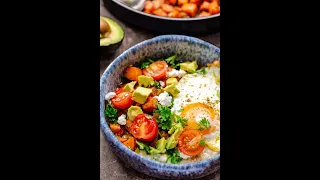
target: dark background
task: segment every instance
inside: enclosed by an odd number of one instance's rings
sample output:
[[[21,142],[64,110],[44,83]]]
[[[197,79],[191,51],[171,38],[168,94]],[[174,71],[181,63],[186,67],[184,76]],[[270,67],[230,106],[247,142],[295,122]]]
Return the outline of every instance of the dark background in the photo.
[[[100,130],[100,180],[124,180],[131,179],[135,180],[148,179],[155,179],[137,172],[131,168],[126,166],[115,154],[111,152],[109,145],[104,138]],[[119,55],[134,45],[145,40],[149,39],[158,35],[133,26],[120,21],[106,10],[103,4],[102,0],[100,0],[100,15],[104,16],[109,17],[117,21],[123,28],[125,33],[124,38],[121,44],[117,50],[112,54],[105,56],[101,57],[100,62],[100,76],[111,62]],[[197,36],[201,39],[211,43],[216,46],[220,48],[220,33],[214,33],[214,34],[203,36]],[[201,179],[206,180],[220,180],[220,171],[211,175]]]

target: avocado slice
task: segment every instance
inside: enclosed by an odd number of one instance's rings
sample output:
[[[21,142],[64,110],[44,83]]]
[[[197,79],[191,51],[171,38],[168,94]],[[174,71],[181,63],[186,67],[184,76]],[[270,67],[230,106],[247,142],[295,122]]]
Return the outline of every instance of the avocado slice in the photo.
[[[176,88],[175,84],[171,84],[171,85],[165,87],[164,90],[164,91],[168,92],[174,97],[175,97],[180,93],[179,89]]]
[[[100,16],[100,20],[101,19],[105,20],[108,24],[109,25],[110,31],[102,35],[103,36],[100,40],[100,46],[109,46],[109,45],[118,43],[122,40],[124,36],[124,32],[122,28],[118,23],[111,19],[106,17]]]
[[[143,113],[142,109],[138,106],[130,106],[130,108],[128,110],[127,115],[129,119],[129,120],[133,121],[136,116],[140,114],[144,114]]]
[[[181,124],[182,123],[179,123],[175,125],[174,129],[175,129],[173,134],[167,139],[166,148],[167,150],[172,149],[176,147],[178,143],[178,139],[183,130],[183,128]]]

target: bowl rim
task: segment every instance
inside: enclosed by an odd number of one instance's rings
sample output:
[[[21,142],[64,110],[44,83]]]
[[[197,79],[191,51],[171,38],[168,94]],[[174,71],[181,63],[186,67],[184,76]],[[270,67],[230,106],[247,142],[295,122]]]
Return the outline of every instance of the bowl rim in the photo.
[[[159,19],[173,21],[185,21],[202,20],[211,19],[213,18],[220,17],[220,13],[213,15],[205,17],[201,17],[185,18],[171,18],[159,16],[154,15],[146,13],[142,11],[139,11],[122,3],[117,0],[112,0],[112,1],[125,8],[129,10],[142,15],[149,16],[149,17]]]
[[[162,167],[157,173],[164,172],[169,168],[172,168],[181,172],[191,173],[192,168],[206,166],[211,163],[215,163],[220,160],[220,153],[208,159],[190,163],[178,164],[172,164],[155,161],[138,154],[124,146],[116,137],[111,131],[105,119],[103,106],[105,102],[104,96],[102,94],[105,85],[104,80],[113,69],[113,67],[117,66],[122,60],[130,54],[130,52],[137,48],[151,44],[156,41],[169,41],[173,39],[180,41],[190,41],[198,43],[196,44],[201,44],[205,46],[208,46],[214,49],[219,53],[221,49],[209,43],[197,38],[183,35],[170,34],[168,35],[161,35],[141,42],[135,45],[128,49],[118,56],[115,60],[111,62],[102,75],[100,79],[100,127],[107,142],[108,141],[112,141],[121,151],[125,153],[129,156],[136,161],[138,159],[142,159],[145,163],[153,165],[158,167],[160,166]]]

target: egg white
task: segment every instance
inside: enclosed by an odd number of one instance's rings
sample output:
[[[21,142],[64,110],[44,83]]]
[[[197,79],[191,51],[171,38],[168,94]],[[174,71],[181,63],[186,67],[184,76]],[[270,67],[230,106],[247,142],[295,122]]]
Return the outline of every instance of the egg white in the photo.
[[[194,103],[202,103],[207,105],[217,111],[220,110],[220,100],[217,94],[217,91],[220,91],[220,85],[216,81],[216,76],[220,77],[219,72],[219,68],[215,67],[207,67],[207,73],[203,74],[193,73],[195,74],[187,74],[181,78],[176,86],[180,92],[174,99],[174,105],[172,111],[177,114],[181,114],[179,110],[183,109],[186,105]]]

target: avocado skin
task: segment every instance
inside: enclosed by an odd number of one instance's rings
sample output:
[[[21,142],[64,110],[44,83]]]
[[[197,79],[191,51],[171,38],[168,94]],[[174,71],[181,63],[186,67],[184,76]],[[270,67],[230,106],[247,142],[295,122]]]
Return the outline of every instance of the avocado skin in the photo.
[[[116,52],[119,48],[121,45],[123,40],[121,40],[121,41],[115,44],[112,44],[108,46],[100,46],[100,57],[105,58],[107,58],[115,54],[116,54]]]
[[[107,58],[115,54],[117,50],[118,49],[119,49],[123,41],[125,35],[124,32],[123,28],[115,21],[109,18],[102,16],[99,17],[101,18],[108,22],[107,20],[109,19],[115,23],[120,27],[118,28],[122,28],[119,30],[123,32],[119,34],[122,34],[123,36],[119,42],[114,43],[107,46],[106,46],[102,44],[100,44],[100,55],[101,59]],[[112,28],[111,25],[110,28]],[[114,30],[113,28],[112,30]]]

